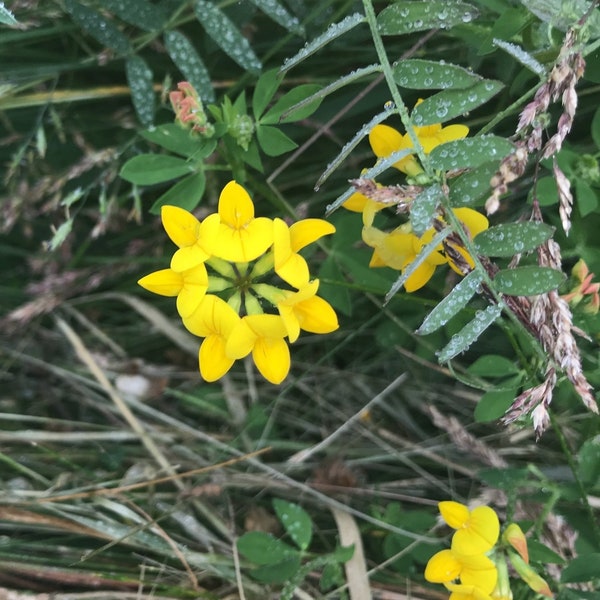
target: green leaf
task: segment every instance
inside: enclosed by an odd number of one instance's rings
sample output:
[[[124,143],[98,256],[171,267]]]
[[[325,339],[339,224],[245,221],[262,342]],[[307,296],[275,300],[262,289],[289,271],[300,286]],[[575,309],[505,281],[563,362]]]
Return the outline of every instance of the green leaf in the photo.
[[[55,250],[62,245],[72,230],[74,221],[74,217],[70,217],[57,228],[53,235],[52,239],[48,243],[48,248],[51,252]]]
[[[494,276],[494,286],[498,291],[508,295],[523,296],[529,296],[542,294],[555,289],[564,281],[565,275],[560,271],[548,267],[532,266],[524,266],[511,269],[501,270]]]
[[[0,23],[5,24],[11,26],[17,25],[19,24],[12,13],[4,7],[4,2],[0,2]]]
[[[528,468],[492,468],[482,469],[477,473],[482,482],[493,488],[497,488],[502,490],[511,491],[518,488],[527,482],[529,478],[530,472]]]
[[[256,130],[257,139],[261,147],[265,154],[275,157],[295,149],[298,145],[278,128],[267,125],[258,124]]]
[[[426,318],[416,332],[418,335],[426,335],[431,333],[443,326],[454,316],[464,308],[477,290],[483,278],[478,271],[472,271],[459,282],[441,302],[436,305],[436,306]]]
[[[296,504],[279,499],[274,499],[273,504],[275,511],[285,530],[300,550],[305,551],[309,547],[312,536],[312,520],[306,511]]]
[[[124,164],[120,172],[120,176],[124,179],[132,183],[139,185],[149,185],[171,180],[189,173],[193,171],[193,166],[185,160],[180,158],[167,155],[149,154],[141,154],[130,159]]]
[[[195,0],[194,6],[196,17],[201,23],[207,33],[226,54],[247,71],[255,72],[261,69],[261,62],[255,54],[247,40],[228,17],[218,7],[215,3],[202,0]]]
[[[435,169],[445,171],[466,168],[475,168],[495,159],[499,161],[510,153],[513,149],[513,145],[507,139],[494,135],[483,135],[478,137],[455,140],[436,147],[430,153],[431,166]]]
[[[140,135],[147,140],[158,145],[167,150],[189,158],[199,159],[209,156],[214,150],[216,142],[213,140],[207,140],[196,135],[194,135],[188,130],[175,123],[167,123],[151,129],[141,131]]]
[[[153,214],[160,214],[160,210],[163,205],[173,205],[191,211],[198,205],[204,193],[206,180],[204,171],[200,171],[182,179],[156,200],[149,210]]]
[[[517,60],[524,66],[541,78],[545,77],[546,73],[545,67],[541,64],[530,54],[517,45],[500,40],[494,38],[493,42],[494,46],[501,48]]]
[[[250,0],[251,2],[274,21],[286,29],[298,35],[304,35],[304,29],[299,20],[287,11],[285,7],[275,0]]]
[[[493,80],[483,80],[468,88],[460,89],[447,89],[429,97],[414,108],[411,116],[415,125],[422,126],[446,122],[473,110],[486,102],[500,91],[504,86],[501,82]]]
[[[278,69],[272,69],[261,75],[256,84],[252,100],[252,108],[255,119],[258,120],[272,99],[281,82],[281,78],[278,74]]]
[[[504,376],[515,374],[520,371],[513,361],[501,355],[490,354],[479,357],[473,364],[468,367],[468,372],[474,375],[485,377],[506,377]]]
[[[366,20],[363,14],[355,13],[346,17],[342,21],[331,24],[325,32],[303,46],[303,48],[292,57],[285,59],[279,72],[285,72],[298,64],[316,52],[329,43],[352,29]]]
[[[167,31],[164,35],[165,47],[170,57],[181,72],[199,93],[203,102],[214,102],[215,96],[210,76],[208,71],[197,51],[195,47],[185,35],[178,31]]]
[[[471,22],[478,14],[477,9],[471,5],[463,2],[456,2],[450,3],[446,1],[430,0],[423,1],[398,1],[382,10],[377,17],[378,31],[383,35],[398,35],[439,28],[448,29],[460,24]]]
[[[153,85],[153,74],[151,70],[143,59],[137,55],[133,55],[126,60],[126,74],[131,93],[133,104],[140,121],[145,127],[151,126],[154,120],[155,100]]]
[[[579,450],[578,455],[578,468],[579,476],[582,481],[590,490],[600,483],[600,435],[585,441]]]
[[[237,547],[239,552],[251,561],[259,565],[275,565],[279,563],[284,559],[299,556],[298,552],[293,548],[287,544],[267,533],[256,531],[244,533],[237,541]]]
[[[481,81],[481,77],[462,67],[453,64],[421,59],[406,59],[399,62],[393,67],[394,80],[399,86],[410,89],[438,89],[467,88]]]
[[[574,26],[577,22],[590,8],[592,4],[589,0],[570,0],[567,2],[564,0],[521,0],[522,4],[534,14],[543,21],[562,31],[566,31],[569,27]],[[600,32],[600,14],[594,9],[585,25],[590,28],[591,37],[596,37]]]
[[[110,48],[121,54],[127,54],[131,49],[129,41],[126,36],[122,33],[112,20],[108,19],[98,12],[73,0],[65,0],[65,8],[72,18],[78,24],[101,44],[106,47]]]
[[[266,565],[252,570],[249,574],[256,580],[264,583],[279,584],[288,583],[297,573],[301,566],[301,559],[298,554],[297,556],[292,556],[275,564]]]
[[[410,221],[414,234],[421,237],[430,227],[438,206],[445,197],[441,185],[437,184],[433,184],[417,195],[412,203],[410,213]]]
[[[167,19],[167,14],[160,5],[155,5],[146,0],[102,0],[103,7],[124,21],[130,24],[150,32],[160,30],[164,25]]]
[[[527,540],[530,562],[546,564],[550,563],[562,565],[567,562],[565,559],[542,543],[534,539],[530,539]]]
[[[333,560],[337,562],[342,563],[346,562],[352,558],[354,554],[355,548],[354,544],[347,546],[337,546],[336,548],[329,556]]]
[[[599,578],[600,553],[584,554],[572,559],[569,563],[563,570],[561,574],[561,583],[577,583],[591,581]]]
[[[593,188],[581,179],[575,179],[575,196],[579,212],[582,217],[584,217],[596,211],[598,204],[598,198],[596,193]]]
[[[297,110],[290,110],[298,103],[320,90],[321,86],[317,84],[303,84],[289,91],[280,98],[276,102],[260,120],[260,124],[268,124],[292,122],[300,120],[312,114],[318,107],[323,99],[317,98],[309,104]]]
[[[590,133],[591,131],[592,138],[597,148],[600,148],[600,107],[596,109],[596,110],[592,119]]]
[[[491,187],[490,181],[492,177],[498,170],[499,161],[496,160],[491,162],[487,162],[461,175],[450,183],[450,187],[449,200],[452,207],[473,207],[482,204],[484,199],[488,197]]]
[[[501,224],[490,228],[478,234],[473,241],[478,253],[485,256],[504,257],[511,257],[516,254],[531,251],[550,238],[554,232],[555,228],[546,224],[537,222],[519,222]]]
[[[486,329],[497,320],[501,313],[501,308],[497,305],[490,305],[484,310],[477,311],[475,318],[461,329],[459,333],[453,335],[449,342],[438,354],[438,359],[440,363],[447,362],[460,353],[466,350],[473,342],[477,340]]]
[[[528,10],[523,7],[506,7],[494,21],[490,32],[487,38],[479,49],[479,55],[483,55],[494,51],[495,44],[511,40],[534,20],[536,19]]]
[[[510,389],[493,390],[489,391],[482,395],[475,408],[474,413],[474,418],[477,423],[485,423],[495,421],[503,416],[513,402],[517,394],[517,388],[508,388]]]
[[[536,186],[532,186],[528,198],[529,202],[532,202],[534,195],[537,197],[540,206],[549,206],[558,203],[558,192],[554,178],[551,176],[546,176],[539,179]]]

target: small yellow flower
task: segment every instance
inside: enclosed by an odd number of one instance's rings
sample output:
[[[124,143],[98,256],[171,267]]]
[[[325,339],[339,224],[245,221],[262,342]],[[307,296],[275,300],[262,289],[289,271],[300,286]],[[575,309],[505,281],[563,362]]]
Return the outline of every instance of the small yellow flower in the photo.
[[[183,317],[189,316],[199,305],[208,289],[208,276],[205,265],[201,263],[185,271],[179,272],[169,268],[153,272],[140,279],[137,283],[148,291],[165,296],[177,296],[176,304],[178,313]]]
[[[500,527],[498,517],[495,511],[487,506],[479,506],[471,510],[465,505],[452,501],[443,501],[438,504],[441,515],[445,522],[456,531],[452,539],[452,550],[458,554],[465,555],[483,554],[492,549],[498,540]]]
[[[389,156],[394,152],[405,149],[413,149],[413,144],[408,133],[403,135],[393,128],[386,125],[375,125],[369,135],[369,142],[374,153],[377,157],[384,158]],[[428,154],[436,147],[447,142],[464,138],[469,134],[468,126],[458,124],[444,127],[438,123],[421,127],[414,127],[415,133],[425,153]],[[411,154],[396,162],[393,166],[408,175],[413,177],[424,171],[414,156]],[[422,100],[417,101],[417,106]]]
[[[473,209],[465,207],[461,208],[452,209],[455,215],[466,229],[469,235],[470,239],[474,239],[476,235],[489,228],[489,221],[486,216]],[[448,241],[448,244],[462,256],[472,270],[475,264],[472,258],[463,246],[457,246]],[[452,259],[449,259],[449,264],[452,269],[461,275],[465,275],[459,268]]]
[[[240,359],[251,353],[256,366],[265,379],[274,384],[279,384],[284,380],[290,370],[290,359],[289,348],[285,340],[287,331],[283,321],[279,315],[263,314],[244,316],[236,325],[228,337],[225,352],[231,359]]]
[[[240,321],[238,314],[222,299],[213,295],[207,295],[193,313],[183,320],[184,325],[192,334],[205,338],[199,349],[199,367],[202,377],[209,382],[215,381],[229,371],[235,360],[225,352],[226,344],[236,326]]]
[[[412,263],[425,245],[430,242],[436,232],[432,228],[419,238],[413,233],[409,224],[405,224],[389,233],[384,232],[374,227],[364,227],[362,234],[363,241],[374,250],[369,267],[380,267],[385,266],[402,271]],[[432,277],[437,266],[446,263],[447,259],[438,252],[434,250],[406,281],[404,285],[407,292],[413,292],[424,286]]]
[[[234,181],[230,181],[223,189],[220,195],[218,206],[218,213],[220,220],[218,231],[214,245],[214,254],[218,257],[231,262],[249,262],[257,258],[267,250],[273,243],[273,227],[272,220],[265,217],[254,218],[254,204],[245,189]]]
[[[458,579],[464,585],[473,585],[485,593],[490,593],[494,590],[498,577],[497,569],[493,561],[483,554],[477,554],[466,556],[460,555],[452,549],[439,551],[428,561],[424,575],[426,580],[435,583],[450,583]]]
[[[342,205],[344,208],[352,212],[357,212],[362,213],[363,223],[366,226],[371,226],[373,223],[375,214],[380,211],[389,206],[382,202],[378,202],[370,198],[359,192],[354,192]]]

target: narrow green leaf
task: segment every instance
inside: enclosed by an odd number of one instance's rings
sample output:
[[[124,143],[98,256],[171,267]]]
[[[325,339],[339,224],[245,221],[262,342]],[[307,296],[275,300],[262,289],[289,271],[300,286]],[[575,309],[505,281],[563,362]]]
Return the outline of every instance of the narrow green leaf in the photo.
[[[502,310],[500,306],[496,305],[490,305],[484,310],[477,311],[475,318],[461,329],[459,333],[453,335],[449,342],[438,354],[438,359],[440,363],[447,362],[468,348],[472,343],[476,341],[487,328],[497,320],[500,315]]]
[[[254,563],[260,565],[267,565],[276,564],[283,560],[294,556],[298,556],[298,552],[293,548],[284,542],[266,533],[257,531],[254,531],[243,534],[237,541],[237,547],[239,552]]]
[[[129,24],[151,32],[160,30],[164,25],[168,16],[165,10],[159,5],[155,5],[146,0],[102,0],[103,7]]]
[[[216,142],[194,135],[188,130],[175,123],[167,123],[151,129],[141,131],[140,135],[145,139],[160,146],[168,151],[173,152],[185,157],[197,159],[206,157],[211,154],[214,150]]]
[[[472,271],[459,282],[450,292],[431,312],[425,319],[416,332],[418,335],[426,335],[431,333],[443,326],[454,316],[464,308],[475,293],[482,281],[482,277],[478,271]]]
[[[494,160],[500,160],[509,154],[513,149],[513,145],[507,139],[494,135],[484,135],[473,138],[461,139],[445,143],[433,149],[430,155],[431,165],[436,169],[445,171],[466,168],[475,168],[487,162]]]
[[[262,74],[256,84],[252,99],[252,108],[255,119],[258,120],[261,116],[276,92],[281,82],[281,78],[278,73],[278,69],[272,69]]]
[[[133,55],[128,58],[126,62],[126,74],[131,93],[133,104],[140,121],[145,127],[151,126],[154,120],[155,102],[155,96],[153,86],[153,74],[151,70],[143,59],[137,55]]]
[[[256,128],[256,133],[259,144],[266,155],[274,157],[279,156],[296,148],[298,145],[278,128],[273,126],[258,124]]]
[[[600,564],[600,553],[586,553],[570,560],[569,564],[564,568],[561,574],[561,583],[576,583],[585,582],[598,579],[599,575],[598,568]]]
[[[450,186],[449,200],[452,207],[473,207],[483,204],[484,199],[488,198],[491,187],[490,180],[497,171],[500,159],[484,163],[452,180],[451,179]]]
[[[200,171],[184,178],[179,181],[172,187],[158,198],[150,208],[150,212],[157,215],[160,214],[161,207],[165,205],[173,205],[191,211],[198,205],[204,193],[206,180],[204,171]]]
[[[494,286],[498,291],[508,295],[523,296],[531,296],[545,293],[555,289],[564,281],[565,276],[562,272],[548,267],[530,266],[523,266],[512,269],[508,269],[499,271],[494,278]]]
[[[214,102],[215,96],[210,76],[207,69],[193,44],[185,35],[178,31],[167,31],[164,36],[165,47],[170,57],[181,72],[185,77],[194,87],[198,92],[204,102]]]
[[[274,499],[273,504],[275,511],[285,530],[297,546],[303,551],[307,550],[310,544],[312,537],[312,521],[308,513],[297,504],[288,502],[280,499]]]
[[[221,11],[215,3],[202,0],[196,0],[194,6],[196,16],[208,34],[221,48],[229,57],[245,69],[252,72],[259,71],[262,65],[247,40],[228,17]]]
[[[127,54],[131,49],[128,39],[119,29],[112,20],[108,19],[98,12],[73,0],[65,0],[65,8],[72,18],[78,24],[101,44],[106,47],[110,48],[121,54]]]
[[[285,59],[283,65],[279,72],[286,72],[319,50],[330,42],[344,34],[365,21],[364,15],[357,13],[348,16],[339,22],[331,24],[325,32],[316,38],[304,45],[303,48],[292,57]]]
[[[454,89],[447,89],[427,98],[413,109],[411,116],[415,125],[420,126],[430,125],[436,123],[443,123],[465,114],[484,104],[500,91],[504,86],[501,82],[493,80],[482,80],[468,88]]]
[[[473,241],[478,253],[485,256],[502,257],[511,257],[519,253],[527,252],[534,249],[550,238],[554,232],[555,228],[546,224],[537,222],[518,222],[501,224],[490,228],[477,235]]]
[[[282,96],[267,112],[260,120],[260,123],[265,124],[283,123],[297,121],[307,117],[317,109],[323,99],[317,98],[307,105],[297,110],[291,111],[292,108],[306,98],[314,94],[322,88],[317,84],[304,84],[294,88]],[[285,112],[289,116],[284,116]]]
[[[377,22],[379,30],[382,35],[400,35],[437,28],[448,29],[460,24],[471,22],[478,14],[477,9],[472,5],[462,2],[456,2],[450,3],[446,1],[431,0],[423,1],[398,1],[382,10],[377,17]]]
[[[181,158],[166,155],[148,154],[142,154],[128,160],[123,166],[120,172],[120,176],[130,182],[139,185],[149,185],[171,180],[191,172],[194,168],[188,162]]]
[[[538,62],[534,57],[519,46],[505,41],[494,38],[493,41],[494,46],[501,48],[509,54],[523,65],[541,78],[546,75],[546,68]]]
[[[394,79],[399,86],[410,89],[453,89],[470,87],[482,80],[480,76],[462,67],[449,63],[420,59],[407,59],[399,62],[393,67]]]
[[[53,235],[52,239],[48,243],[48,248],[51,252],[55,250],[62,245],[72,230],[74,221],[73,217],[70,217],[57,228]]]
[[[420,237],[430,228],[438,206],[445,197],[441,185],[437,184],[433,184],[420,193],[415,197],[410,210],[410,222],[414,233]]]
[[[0,23],[5,24],[11,26],[17,25],[19,24],[12,13],[4,7],[4,2],[0,2]]]
[[[250,0],[251,2],[274,21],[286,29],[298,35],[304,35],[304,28],[298,19],[287,11],[285,7],[275,0]]]
[[[424,263],[431,253],[435,251],[439,245],[451,232],[451,228],[446,228],[436,234],[428,244],[424,246],[414,260],[405,268],[400,276],[394,283],[385,298],[385,303],[388,303],[395,294],[399,291],[406,281],[416,270],[420,265]]]

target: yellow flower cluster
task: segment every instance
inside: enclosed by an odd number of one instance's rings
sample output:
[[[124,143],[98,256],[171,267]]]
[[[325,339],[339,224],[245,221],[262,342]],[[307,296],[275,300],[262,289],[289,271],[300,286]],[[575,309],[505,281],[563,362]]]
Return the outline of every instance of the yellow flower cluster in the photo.
[[[373,251],[369,267],[388,267],[402,272],[411,265],[426,244],[432,241],[436,230],[432,227],[419,237],[413,232],[410,223],[404,223],[390,232],[385,232],[373,226],[375,214],[385,208],[386,204],[369,198],[363,194],[356,192],[342,205],[348,210],[362,213],[363,221],[362,239]],[[454,256],[446,254],[441,245],[424,260],[405,281],[404,286],[407,292],[413,292],[421,288],[430,280],[438,266],[447,263],[458,273],[464,275],[465,271],[464,265],[471,269],[474,265],[473,260],[462,246],[446,242],[454,252]],[[399,150],[413,148],[413,144],[408,134],[401,134],[396,130],[386,125],[377,125],[370,131],[369,140],[372,150],[377,157],[384,158]],[[444,143],[466,137],[469,131],[468,127],[461,125],[451,125],[444,127],[439,123],[413,129],[425,153],[429,154],[434,148]],[[458,208],[453,211],[471,238],[489,227],[489,221],[483,214],[469,208]],[[392,165],[412,178],[424,172],[413,153]],[[462,266],[457,263],[458,258],[462,262]]]
[[[471,510],[465,505],[452,501],[443,501],[438,504],[442,519],[452,528],[456,530],[453,535],[450,548],[436,553],[427,563],[424,576],[428,582],[443,584],[450,592],[450,600],[513,600],[506,561],[507,555],[515,570],[532,590],[551,598],[552,594],[546,582],[530,567],[526,539],[518,525],[512,523],[505,530],[499,544],[500,524],[496,512],[488,506],[480,506]]]
[[[165,296],[177,297],[176,306],[184,325],[191,333],[204,339],[199,349],[199,366],[202,377],[207,381],[215,381],[227,373],[235,361],[251,354],[257,369],[270,383],[278,384],[284,380],[290,370],[290,354],[286,338],[291,344],[297,340],[301,330],[314,333],[329,333],[339,328],[336,313],[325,300],[317,296],[319,280],[311,280],[307,262],[298,252],[309,244],[335,231],[333,225],[321,219],[305,219],[288,226],[284,220],[255,217],[254,205],[246,190],[234,181],[225,186],[220,195],[217,212],[210,215],[201,222],[189,212],[176,206],[163,206],[161,213],[162,223],[169,237],[178,247],[171,260],[169,268],[151,273],[138,281],[139,285],[152,292]],[[287,285],[283,287],[262,280],[273,272]],[[265,312],[265,306],[274,308],[272,312]]]

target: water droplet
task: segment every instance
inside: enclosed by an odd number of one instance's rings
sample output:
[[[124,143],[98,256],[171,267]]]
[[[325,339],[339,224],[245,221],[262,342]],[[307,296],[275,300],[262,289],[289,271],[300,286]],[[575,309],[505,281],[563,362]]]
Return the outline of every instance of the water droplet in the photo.
[[[384,110],[389,111],[393,110],[395,107],[395,105],[393,101],[387,100],[384,105]]]

